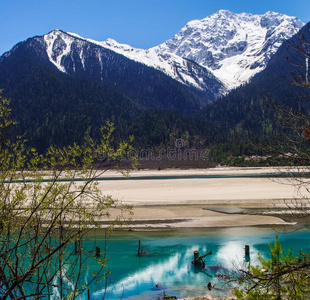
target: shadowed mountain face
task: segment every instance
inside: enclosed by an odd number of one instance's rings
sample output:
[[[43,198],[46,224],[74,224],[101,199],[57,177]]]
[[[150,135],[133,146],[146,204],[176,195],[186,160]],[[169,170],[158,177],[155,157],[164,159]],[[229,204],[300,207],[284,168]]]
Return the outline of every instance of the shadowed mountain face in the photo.
[[[72,50],[69,56],[65,56],[60,60],[67,72],[62,72],[50,60],[48,52],[48,45],[43,37],[35,37],[16,45],[11,51],[4,54],[0,59],[0,87],[4,89],[4,95],[12,99],[13,116],[19,121],[20,134],[26,132],[26,137],[38,147],[44,150],[49,144],[64,145],[74,142],[82,142],[86,129],[98,137],[100,126],[108,119],[123,127],[128,127],[123,125],[139,113],[148,110],[155,110],[176,111],[186,114],[190,114],[199,111],[201,107],[214,100],[213,96],[195,88],[186,86],[159,71],[129,59],[108,49],[73,38],[71,45]],[[63,39],[58,38],[53,47],[55,53],[59,55],[64,49]],[[79,52],[84,50],[85,54],[81,62]],[[68,35],[62,32],[58,33],[65,39]]]
[[[250,83],[231,91],[228,95],[210,105],[204,109],[202,113],[205,119],[211,120],[216,129],[219,134],[218,142],[224,142],[238,138],[270,138],[270,136],[280,134],[284,128],[280,128],[276,122],[278,118],[276,110],[265,102],[266,96],[271,102],[275,100],[279,103],[288,104],[293,110],[298,109],[304,112],[309,111],[310,107],[310,90],[296,85],[296,80],[305,82],[307,76],[310,76],[307,60],[310,54],[310,23],[308,23],[294,36],[283,44],[272,58],[265,69],[254,77]]]
[[[131,60],[110,50],[69,35],[60,31],[56,31],[44,37],[35,37],[17,45],[9,52],[5,53],[0,59],[1,72],[0,77],[0,84],[3,88],[7,89],[19,84],[22,78],[25,79],[30,76],[35,68],[46,68],[46,70],[53,71],[55,75],[61,75],[65,74],[73,78],[99,83],[104,86],[112,87],[133,100],[143,109],[158,108],[178,110],[184,112],[193,112],[214,99],[211,93],[202,92],[194,88],[190,88],[174,80],[161,72]],[[57,37],[53,36],[52,43],[49,38],[52,34],[57,34]],[[8,79],[8,77],[14,77],[14,81]]]
[[[13,116],[21,123],[12,134],[24,134],[30,143],[42,150],[46,149],[50,144],[61,146],[76,142],[82,144],[85,136],[90,135],[99,138],[101,125],[108,119],[115,123],[117,127],[116,138],[119,139],[129,134],[135,134],[137,144],[150,146],[161,145],[171,141],[171,137],[187,137],[194,145],[199,141],[205,145],[228,142],[236,138],[245,140],[254,133],[257,137],[269,136],[276,128],[274,124],[274,114],[263,105],[261,99],[263,92],[279,97],[295,92],[290,86],[279,79],[283,72],[290,73],[291,67],[285,60],[287,45],[281,46],[278,52],[272,56],[267,67],[253,78],[252,82],[236,89],[221,99],[214,101],[223,91],[224,86],[211,72],[220,70],[221,60],[219,56],[216,65],[206,67],[188,58],[175,58],[182,49],[172,51],[172,44],[168,42],[149,51],[148,56],[162,48],[171,53],[166,56],[162,53],[153,60],[161,59],[162,66],[167,66],[164,56],[175,63],[175,69],[179,77],[169,76],[167,69],[141,62],[137,59],[129,58],[129,52],[141,54],[139,49],[130,51],[130,45],[124,50],[123,46],[116,51],[111,40],[99,43],[81,38],[75,35],[56,30],[44,36],[31,38],[19,44],[0,58],[0,87],[4,89],[4,96],[11,97]],[[266,29],[270,25],[274,32],[287,19],[281,15],[270,13],[271,19],[260,17],[260,26]],[[225,55],[224,60],[248,48],[241,46],[235,51],[231,48]],[[234,18],[239,20],[255,19],[257,23],[258,16],[237,15],[233,14]],[[222,41],[223,49],[231,43]],[[196,20],[193,24],[189,23],[188,28],[192,28]],[[220,15],[229,13],[221,10]],[[308,32],[305,26],[301,32]],[[178,40],[177,35],[172,39]]]

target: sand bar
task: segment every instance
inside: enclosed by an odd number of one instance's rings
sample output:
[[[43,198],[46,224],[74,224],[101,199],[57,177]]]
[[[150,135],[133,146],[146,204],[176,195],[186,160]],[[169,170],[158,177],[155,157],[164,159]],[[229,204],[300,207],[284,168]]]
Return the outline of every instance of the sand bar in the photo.
[[[301,197],[296,187],[291,182],[284,179],[270,179],[266,177],[236,178],[232,177],[222,178],[173,178],[173,176],[184,176],[207,175],[257,174],[278,173],[278,168],[218,168],[202,170],[168,170],[132,171],[130,180],[112,180],[111,176],[120,177],[114,172],[108,172],[103,175],[111,179],[107,181],[100,181],[99,186],[104,194],[113,196],[124,204],[132,205],[134,214],[129,226],[133,228],[178,228],[182,227],[191,228],[216,227],[276,225],[288,224],[278,217],[267,215],[262,215],[261,209],[285,208],[287,203]],[[172,178],[160,179],[160,175],[164,177],[168,175]],[[149,176],[156,176],[156,179],[145,179]],[[252,213],[259,210],[258,214]],[[251,214],[247,213],[251,208]]]

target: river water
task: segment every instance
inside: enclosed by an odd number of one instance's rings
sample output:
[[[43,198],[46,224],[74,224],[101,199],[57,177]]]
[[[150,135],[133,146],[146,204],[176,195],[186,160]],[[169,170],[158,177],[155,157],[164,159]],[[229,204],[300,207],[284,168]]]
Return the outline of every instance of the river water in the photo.
[[[135,299],[140,300],[155,299],[162,296],[164,292],[168,295],[173,295],[179,297],[195,296],[208,294],[214,296],[219,296],[227,293],[229,287],[223,285],[216,275],[234,272],[235,269],[246,265],[244,254],[244,245],[250,245],[250,264],[258,264],[257,254],[261,253],[266,256],[269,249],[268,243],[273,243],[277,234],[284,249],[292,249],[297,255],[301,248],[305,251],[310,251],[310,232],[306,230],[296,230],[291,227],[262,228],[254,227],[237,227],[231,228],[168,231],[160,232],[114,232],[107,240],[101,230],[89,236],[84,244],[84,248],[93,247],[94,241],[102,250],[106,248],[108,267],[111,273],[107,278],[107,282],[104,280],[91,284],[89,290],[92,299]],[[205,257],[206,265],[204,269],[194,267],[191,263],[195,249],[199,251],[200,256],[212,250],[212,255]],[[139,239],[143,247],[144,255],[138,257],[137,252]],[[210,292],[207,287],[210,281],[215,287]],[[91,270],[96,265],[88,265]],[[83,298],[87,300],[87,292]]]

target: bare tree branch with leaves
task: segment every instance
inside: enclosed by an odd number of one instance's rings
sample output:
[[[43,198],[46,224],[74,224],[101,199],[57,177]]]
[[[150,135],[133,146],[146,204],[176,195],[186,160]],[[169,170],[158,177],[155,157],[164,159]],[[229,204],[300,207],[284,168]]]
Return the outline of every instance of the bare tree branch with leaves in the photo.
[[[83,147],[76,144],[60,149],[51,146],[45,154],[40,154],[33,148],[27,148],[25,142],[19,137],[13,141],[9,137],[10,127],[16,123],[10,119],[10,101],[0,96],[0,216],[0,291],[1,299],[11,299],[48,298],[53,295],[61,299],[75,299],[83,293],[91,282],[100,276],[106,277],[105,271],[106,261],[91,254],[83,252],[83,241],[91,229],[100,227],[103,220],[110,220],[109,210],[119,204],[112,197],[103,195],[96,180],[106,171],[105,162],[110,162],[117,166],[130,148],[129,143],[121,142],[114,148],[112,138],[114,128],[113,124],[108,122],[102,129],[102,140],[96,144],[90,137]],[[91,259],[97,260],[99,267],[94,272],[93,277],[85,282],[85,273],[87,269],[87,262]],[[122,210],[130,208],[120,206],[120,216]],[[104,156],[104,160],[97,159]],[[76,252],[76,245],[80,248]],[[120,217],[116,221],[122,221]]]

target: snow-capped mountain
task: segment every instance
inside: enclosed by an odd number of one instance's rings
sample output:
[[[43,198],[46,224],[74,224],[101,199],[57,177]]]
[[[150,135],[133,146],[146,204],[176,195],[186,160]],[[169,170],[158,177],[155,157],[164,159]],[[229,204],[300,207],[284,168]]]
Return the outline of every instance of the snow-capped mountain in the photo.
[[[190,59],[212,70],[215,75],[225,83],[227,87],[232,88],[237,86],[247,81],[255,74],[264,69],[271,56],[275,53],[282,43],[296,33],[304,24],[296,18],[273,12],[268,12],[263,15],[255,15],[244,13],[240,14],[236,14],[226,10],[220,10],[220,11],[202,20],[189,22],[184,28],[170,40],[157,47],[157,52],[162,53],[172,53],[185,58]]]
[[[256,15],[245,13],[238,14],[225,10],[221,10],[205,19],[191,21],[177,33],[174,37],[160,45],[149,49],[138,49],[124,44],[120,44],[111,38],[101,42],[85,38],[73,33],[66,33],[59,30],[55,30],[45,35],[40,41],[45,43],[45,50],[49,60],[60,71],[71,75],[77,73],[85,72],[98,77],[106,78],[105,62],[107,58],[107,51],[113,51],[131,60],[159,70],[176,80],[186,85],[208,93],[210,101],[224,94],[228,91],[248,81],[256,74],[264,69],[272,56],[283,42],[295,34],[303,25],[299,19],[278,13],[268,12],[262,15]]]
[[[246,82],[257,73],[263,70],[271,57],[285,40],[294,35],[304,24],[297,18],[274,12],[268,12],[262,15],[256,15],[245,13],[238,14],[225,10],[221,10],[205,19],[191,21],[184,27],[171,39],[158,46],[148,49],[136,49],[127,45],[120,44],[110,39],[100,44],[130,58],[163,71],[170,76],[182,82],[187,82],[203,90],[203,85],[198,80],[191,80],[191,75],[186,68],[186,60],[191,60],[204,67],[215,75],[225,86],[228,91]]]
[[[88,86],[93,84],[94,88],[89,97],[99,98],[97,94],[101,92],[100,101],[109,107],[115,105],[108,102],[112,100],[111,94],[113,90],[127,99],[136,110],[163,109],[188,113],[197,112],[202,107],[215,100],[215,95],[220,94],[219,90],[224,86],[213,76],[204,68],[193,62],[188,61],[187,65],[194,79],[197,71],[197,78],[202,79],[207,88],[202,91],[190,85],[183,84],[167,75],[163,72],[130,59],[123,55],[97,44],[59,30],[55,30],[43,36],[36,36],[19,43],[10,51],[0,57],[0,87],[6,90],[8,96],[26,81],[33,89],[36,94],[37,87],[45,83],[55,86],[50,81],[64,82],[68,79],[74,84],[81,82]],[[63,95],[67,95],[69,87],[64,87]],[[77,98],[84,93],[83,89],[76,93]],[[44,76],[50,77],[44,80]],[[72,99],[70,93],[68,98]],[[54,74],[51,78],[49,74]],[[107,98],[104,94],[108,94]]]
[[[119,43],[112,39],[109,39],[101,43],[101,45],[114,51],[124,55],[129,58],[164,72],[169,76],[187,85],[193,86],[201,90],[212,89],[212,87],[208,86],[205,77],[211,79],[216,78],[210,70],[206,67],[189,58],[185,58],[167,51],[160,51],[160,47],[155,47],[148,49],[144,49],[134,48],[128,45]],[[226,92],[226,88],[223,86],[215,96],[217,97]],[[222,83],[220,79],[217,80]]]
[[[100,49],[113,51],[135,61],[158,70],[188,86],[192,86],[203,91],[207,91],[216,98],[225,92],[224,86],[206,67],[202,66],[191,60],[182,58],[176,55],[167,53],[162,55],[153,50],[136,49],[126,45],[122,45],[111,39],[101,42],[84,38],[74,33],[66,33],[60,30],[55,30],[43,36],[46,43],[46,51],[50,60],[61,72],[70,73],[75,72],[76,63],[81,64],[85,70],[85,62],[89,56],[88,50],[93,44],[97,50],[95,54],[99,67],[100,65],[101,72],[105,72]],[[64,63],[71,58],[72,60],[70,66]],[[72,56],[75,52],[75,57]]]

